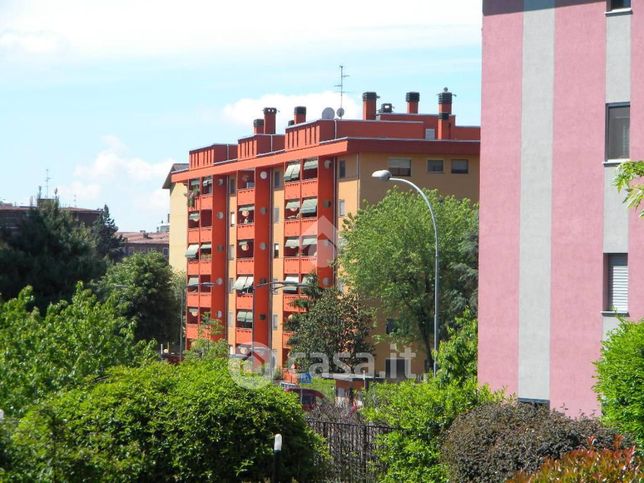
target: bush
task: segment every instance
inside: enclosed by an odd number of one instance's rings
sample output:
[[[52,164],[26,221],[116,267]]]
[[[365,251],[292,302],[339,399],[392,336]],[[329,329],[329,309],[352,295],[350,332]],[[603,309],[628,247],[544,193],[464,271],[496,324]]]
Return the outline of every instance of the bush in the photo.
[[[603,419],[606,423],[634,436],[640,448],[644,447],[644,319],[639,322],[630,322],[623,320],[620,325],[603,344],[601,357],[597,364],[597,370],[598,382],[595,388],[598,393],[602,408]]]
[[[539,483],[569,481],[581,482],[592,481],[621,482],[638,482],[644,480],[644,461],[636,455],[635,448],[621,449],[621,442],[617,440],[614,449],[597,449],[593,447],[593,441],[589,441],[589,448],[575,450],[567,453],[559,460],[548,459],[537,472],[532,475],[521,472],[512,479],[510,483]]]
[[[444,431],[449,427],[456,416],[482,403],[497,399],[501,396],[493,394],[486,388],[478,388],[474,378],[459,384],[440,385],[435,378],[425,383],[417,383],[409,381],[398,384],[376,384],[370,389],[366,399],[365,417],[371,421],[384,423],[396,428],[393,432],[382,436],[381,460],[388,468],[384,480],[389,482],[410,481],[427,481],[438,482],[447,480],[446,467],[440,462],[440,440]]]
[[[89,387],[63,393],[31,409],[21,421],[12,437],[15,477],[22,481],[215,481],[262,480],[271,474],[274,434],[281,433],[284,440],[280,474],[286,480],[312,481],[320,470],[313,465],[316,451],[322,451],[321,439],[308,427],[296,398],[273,386],[250,390],[235,384],[228,371],[226,361],[200,360],[175,366],[159,362],[135,369],[120,368],[112,371],[106,380]]]
[[[616,435],[615,431],[603,427],[598,420],[583,417],[579,419],[571,419],[563,414],[546,408],[514,402],[504,402],[484,405],[458,417],[448,431],[443,447],[443,457],[449,468],[453,481],[491,482],[504,481],[520,470],[530,473],[536,471],[547,458],[558,458],[565,453],[585,446],[589,437],[593,436],[597,448],[610,448]]]

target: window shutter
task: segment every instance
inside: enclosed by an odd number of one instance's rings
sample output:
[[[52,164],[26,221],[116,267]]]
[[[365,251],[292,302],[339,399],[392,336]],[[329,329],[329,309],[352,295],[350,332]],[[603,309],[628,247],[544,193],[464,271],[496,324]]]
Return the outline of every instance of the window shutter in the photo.
[[[618,312],[628,312],[628,275],[627,254],[614,254],[609,257],[609,310],[614,310]]]

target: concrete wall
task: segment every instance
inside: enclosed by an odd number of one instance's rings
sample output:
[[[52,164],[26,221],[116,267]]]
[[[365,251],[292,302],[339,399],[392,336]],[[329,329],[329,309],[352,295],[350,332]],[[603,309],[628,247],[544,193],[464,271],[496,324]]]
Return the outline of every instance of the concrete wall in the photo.
[[[169,264],[176,273],[186,272],[186,261],[185,254],[187,243],[187,218],[188,214],[186,206],[187,200],[186,196],[187,192],[187,186],[182,183],[175,183],[171,186],[170,193],[170,220],[169,243]]]

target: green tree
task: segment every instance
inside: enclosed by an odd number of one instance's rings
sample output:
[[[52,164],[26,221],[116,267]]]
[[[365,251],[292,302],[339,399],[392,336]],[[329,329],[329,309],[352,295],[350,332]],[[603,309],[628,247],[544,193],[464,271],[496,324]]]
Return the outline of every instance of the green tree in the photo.
[[[446,384],[450,383],[463,384],[472,379],[476,379],[477,373],[477,320],[469,308],[461,316],[456,318],[453,327],[448,327],[447,339],[440,344],[437,359],[438,370],[436,376],[440,384]]]
[[[34,302],[43,312],[49,304],[64,299],[69,300],[74,292],[76,283],[80,281],[87,282],[101,276],[105,270],[105,262],[97,253],[95,243],[89,229],[75,220],[70,213],[60,209],[57,200],[31,210],[19,224],[18,229],[12,232],[5,229],[0,232],[0,293],[5,300],[16,297],[23,288],[28,285],[32,286]]]
[[[625,191],[626,195],[625,203],[631,208],[637,210],[644,199],[644,182],[641,181],[644,176],[644,161],[629,161],[621,164],[617,171],[617,175],[614,182],[620,192]],[[644,209],[639,214],[640,217],[644,217]]]
[[[601,357],[596,364],[598,381],[595,387],[602,409],[603,421],[636,438],[639,447],[644,449],[644,318],[638,322],[631,322],[622,319],[618,328],[611,332],[607,340],[603,342]]]
[[[334,288],[320,289],[315,281],[303,290],[308,297],[299,301],[299,305],[306,307],[306,312],[295,315],[285,323],[286,329],[294,333],[288,343],[291,345],[291,354],[298,353],[307,354],[303,359],[298,359],[297,363],[309,368],[312,364],[322,362],[317,358],[310,355],[314,353],[324,354],[327,358],[332,372],[339,372],[346,369],[333,358],[337,354],[344,354],[340,362],[352,368],[365,360],[358,357],[358,353],[370,353],[374,350],[369,338],[370,331],[374,323],[373,312],[355,292],[344,293]]]
[[[122,246],[124,241],[123,237],[117,234],[118,228],[110,214],[108,206],[104,204],[104,207],[100,212],[99,216],[90,229],[95,240],[97,255],[112,262],[119,261],[123,256]]]
[[[134,343],[134,328],[132,323],[119,315],[110,303],[99,303],[91,292],[79,284],[71,302],[62,301],[49,307],[44,318],[37,309],[29,310],[32,299],[32,290],[26,287],[16,298],[0,304],[0,406],[9,416],[20,416],[30,404],[40,401],[50,393],[82,383],[85,378],[103,376],[109,367],[120,364],[136,364],[154,357],[149,346]]]
[[[417,194],[393,189],[377,204],[368,206],[345,221],[344,242],[339,261],[348,282],[357,292],[371,296],[379,302],[382,311],[396,320],[392,337],[401,341],[419,341],[426,354],[429,368],[433,343],[434,293],[434,253],[435,239],[427,206]],[[448,325],[469,306],[476,307],[477,261],[477,206],[467,199],[459,200],[453,197],[442,197],[435,191],[425,191],[435,210],[439,234],[440,262],[440,317],[442,329]]]
[[[202,359],[224,359],[228,357],[229,353],[229,348],[227,340],[220,337],[224,332],[224,328],[221,320],[212,320],[208,313],[198,328],[197,338],[192,341],[190,348],[185,354],[184,358],[188,361]]]
[[[104,381],[57,395],[34,408],[23,418],[12,437],[13,475],[20,481],[59,481],[59,474],[71,481],[123,482],[148,481],[170,482],[175,481],[264,481],[271,474],[274,435],[279,432],[284,437],[280,468],[281,481],[315,481],[321,470],[315,462],[316,455],[324,451],[321,438],[311,430],[295,397],[272,385],[252,390],[239,386],[231,377],[225,360],[197,360],[174,365],[159,362],[135,369],[115,368]]]
[[[159,342],[177,341],[179,326],[178,318],[180,309],[175,287],[175,280],[172,270],[163,256],[156,252],[135,254],[108,268],[107,272],[97,283],[97,291],[103,300],[113,300],[120,314],[130,320],[134,321],[136,325],[135,333],[137,340],[150,340],[154,339]]]

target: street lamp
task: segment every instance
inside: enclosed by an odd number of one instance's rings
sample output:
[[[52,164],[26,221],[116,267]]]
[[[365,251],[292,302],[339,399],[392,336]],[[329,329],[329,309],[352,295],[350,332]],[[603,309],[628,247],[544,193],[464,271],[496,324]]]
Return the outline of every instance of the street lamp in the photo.
[[[379,170],[372,173],[372,177],[384,181],[388,181],[402,183],[412,187],[419,193],[427,205],[430,212],[435,238],[435,250],[434,259],[435,279],[434,296],[435,302],[434,325],[434,345],[433,372],[435,377],[437,370],[437,365],[436,358],[438,349],[439,299],[439,249],[438,232],[433,208],[427,196],[417,185],[406,179],[393,177],[389,170]]]

